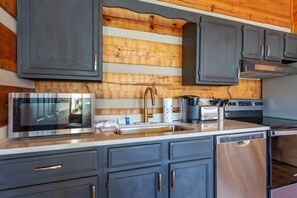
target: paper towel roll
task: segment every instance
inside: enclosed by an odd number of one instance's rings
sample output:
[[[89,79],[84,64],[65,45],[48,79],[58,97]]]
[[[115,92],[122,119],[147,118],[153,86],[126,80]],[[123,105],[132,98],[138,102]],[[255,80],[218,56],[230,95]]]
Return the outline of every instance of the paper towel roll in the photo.
[[[163,101],[163,122],[173,122],[173,102],[172,98],[164,98]]]

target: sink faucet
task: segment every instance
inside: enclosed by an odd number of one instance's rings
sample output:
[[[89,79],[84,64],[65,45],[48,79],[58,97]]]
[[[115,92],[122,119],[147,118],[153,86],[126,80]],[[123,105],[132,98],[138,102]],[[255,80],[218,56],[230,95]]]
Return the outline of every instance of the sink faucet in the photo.
[[[148,118],[152,118],[153,116],[153,106],[152,109],[152,113],[150,114],[148,113],[147,102],[147,95],[149,91],[151,95],[151,98],[152,106],[156,105],[155,104],[155,93],[152,87],[147,87],[144,93],[144,102],[143,117],[143,121],[144,123],[148,122]]]

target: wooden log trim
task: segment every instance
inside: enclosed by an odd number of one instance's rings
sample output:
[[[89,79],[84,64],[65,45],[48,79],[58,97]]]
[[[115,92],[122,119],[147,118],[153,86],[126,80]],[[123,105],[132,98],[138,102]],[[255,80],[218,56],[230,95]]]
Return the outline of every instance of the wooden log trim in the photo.
[[[0,24],[0,69],[4,69],[10,71],[16,72],[17,64],[17,44],[16,39],[17,41],[16,34],[9,29],[1,23]]]
[[[33,92],[36,90],[32,89],[22,88],[17,87],[5,86],[0,85],[0,127],[5,126],[8,124],[8,93],[15,92]]]
[[[4,8],[2,9],[5,9],[9,14],[15,18],[16,18],[17,14],[17,12],[16,14],[17,10],[16,6],[17,8],[16,0],[0,0],[0,6]]]
[[[162,17],[158,15],[152,14],[142,14],[131,11],[126,9],[117,8],[113,8],[103,7],[103,25],[111,27],[115,27],[120,28],[129,29],[148,32],[177,36],[182,36],[182,26],[188,21],[176,19],[170,19]]]

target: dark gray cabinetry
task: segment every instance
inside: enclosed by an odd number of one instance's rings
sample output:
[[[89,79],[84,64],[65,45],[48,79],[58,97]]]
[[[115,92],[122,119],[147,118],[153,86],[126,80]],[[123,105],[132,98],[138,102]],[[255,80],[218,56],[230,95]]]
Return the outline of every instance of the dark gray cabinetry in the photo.
[[[284,34],[281,32],[267,29],[266,31],[265,29],[265,43],[266,47],[265,56],[265,60],[274,61],[281,61],[284,48],[283,46],[284,42],[283,43]]]
[[[291,34],[285,34],[284,39],[284,58],[282,59],[288,60],[297,61],[297,35]]]
[[[243,39],[242,52],[242,56],[243,58],[247,58],[261,60],[263,59],[265,47],[264,44],[264,34],[265,30],[263,28],[252,26],[245,25],[244,27],[243,25]]]
[[[240,26],[238,23],[209,17],[202,17],[200,25],[195,23],[187,23],[183,29],[183,67],[182,71],[183,83],[185,85],[205,84],[222,85],[233,85],[238,83],[238,78],[240,58],[241,37],[240,32]]]
[[[171,174],[170,175],[170,198],[209,198],[213,197],[213,191],[212,184],[213,186],[212,171],[212,162],[209,158],[205,160],[198,160],[178,163],[170,164],[170,170]]]
[[[100,167],[98,159],[98,153],[100,149],[94,149],[88,148],[86,149],[79,149],[60,151],[44,152],[40,152],[28,154],[24,154],[4,156],[0,156],[0,168],[1,172],[0,183],[0,197],[3,198],[20,197],[29,198],[51,197],[64,198],[79,198],[86,197],[95,198],[99,192],[98,183],[100,176],[98,173],[98,167]]]
[[[102,67],[101,64],[102,60],[100,50],[102,47],[101,24],[101,1],[95,0],[18,0],[18,76],[26,78],[51,79],[74,80],[101,80]]]
[[[87,178],[65,181],[33,186],[20,188],[11,190],[0,191],[0,198],[10,198],[14,197],[27,198],[41,198],[45,197],[62,198],[96,198],[98,193],[97,190],[97,177],[91,177]]]
[[[108,157],[106,162],[107,166],[106,172],[107,190],[108,198],[150,198],[167,197],[178,198],[182,197],[189,198],[212,198],[214,189],[213,174],[213,138],[208,136],[197,138],[165,141],[159,142],[154,142],[147,144],[137,144],[125,145],[113,147],[113,146],[105,148]],[[111,166],[112,163],[117,166]],[[132,163],[126,163],[130,161]]]
[[[242,53],[242,58],[249,59],[263,60],[280,62],[282,59],[284,46],[283,48],[284,43],[283,39],[284,33],[277,31],[262,28],[253,26],[245,25],[242,27],[243,35]]]
[[[200,81],[205,83],[226,84],[238,84],[238,79],[240,55],[239,52],[241,44],[240,27],[237,23],[229,21],[211,18],[202,17],[201,22],[201,51],[200,62],[201,60],[200,69]]]
[[[143,168],[139,169],[110,173],[108,177],[109,181],[109,189],[108,198],[157,198],[162,197],[162,190],[168,190],[166,189],[162,189],[162,168],[160,165],[155,167]]]

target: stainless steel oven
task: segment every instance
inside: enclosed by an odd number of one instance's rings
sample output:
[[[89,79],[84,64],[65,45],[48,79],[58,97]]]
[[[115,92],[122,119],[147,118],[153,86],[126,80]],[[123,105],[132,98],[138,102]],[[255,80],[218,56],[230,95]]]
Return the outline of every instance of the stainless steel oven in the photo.
[[[270,136],[270,145],[269,143],[270,149],[270,176],[270,192],[271,198],[296,198],[297,194],[297,126],[293,126],[287,125],[288,126],[277,127],[273,127]]]
[[[56,93],[9,93],[9,109],[8,132],[8,138],[18,138],[42,136],[63,135],[69,134],[92,133],[94,132],[94,127],[95,95],[91,94],[71,93],[72,94]]]

